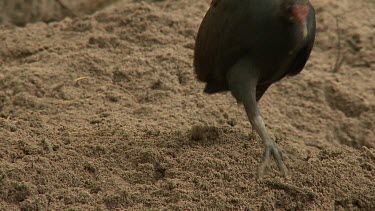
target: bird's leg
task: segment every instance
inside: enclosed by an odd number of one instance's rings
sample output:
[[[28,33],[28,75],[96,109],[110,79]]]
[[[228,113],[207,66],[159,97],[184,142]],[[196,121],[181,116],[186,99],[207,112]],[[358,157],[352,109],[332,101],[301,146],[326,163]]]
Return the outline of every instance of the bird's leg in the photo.
[[[248,117],[252,125],[261,138],[265,146],[265,150],[263,155],[263,159],[258,169],[258,177],[262,177],[264,174],[264,172],[270,159],[271,154],[274,158],[278,167],[284,177],[287,175],[287,169],[282,159],[282,155],[280,150],[279,149],[277,144],[272,140],[267,132],[262,116],[261,117],[257,104],[255,110],[256,108],[255,114],[252,113],[252,102],[248,104],[244,102],[244,106],[248,115]]]
[[[279,169],[284,176],[288,175],[287,174],[287,169],[282,159],[282,155],[279,149],[277,144],[273,141],[268,133],[266,128],[262,117],[260,113],[256,99],[256,88],[259,72],[256,67],[251,64],[250,60],[245,57],[237,62],[230,70],[227,75],[228,84],[231,91],[234,97],[239,101],[243,103],[249,120],[253,127],[260,137],[264,144],[265,148],[262,161],[258,169],[258,177],[262,177],[269,161],[271,156],[273,156]]]

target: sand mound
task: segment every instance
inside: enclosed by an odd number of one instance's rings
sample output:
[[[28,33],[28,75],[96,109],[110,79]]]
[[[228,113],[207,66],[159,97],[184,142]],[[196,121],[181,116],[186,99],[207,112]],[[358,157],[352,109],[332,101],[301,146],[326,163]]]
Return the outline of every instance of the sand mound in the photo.
[[[205,208],[262,210],[375,210],[375,95],[374,46],[375,22],[370,18],[375,12],[375,5],[370,1],[312,1],[317,11],[318,31],[315,49],[306,68],[299,76],[284,80],[270,88],[261,101],[261,107],[268,128],[282,148],[290,174],[289,178],[280,178],[274,165],[263,180],[255,180],[255,170],[260,160],[263,148],[259,139],[252,131],[242,107],[235,106],[235,100],[228,94],[206,95],[202,93],[203,85],[197,82],[193,74],[192,63],[194,40],[198,27],[210,1],[186,0],[182,1],[134,2],[124,1],[117,2],[90,16],[67,18],[59,22],[49,23],[38,22],[22,28],[11,26],[0,26],[0,185],[0,210],[53,210],[164,209],[201,209]],[[339,21],[343,62],[337,72],[333,68],[337,55],[337,38],[336,15]]]
[[[48,22],[57,21],[62,19],[66,17],[73,17],[80,16],[84,14],[90,14],[118,0],[26,0],[0,0],[0,23],[11,24],[22,26],[28,23],[33,22],[41,21]]]

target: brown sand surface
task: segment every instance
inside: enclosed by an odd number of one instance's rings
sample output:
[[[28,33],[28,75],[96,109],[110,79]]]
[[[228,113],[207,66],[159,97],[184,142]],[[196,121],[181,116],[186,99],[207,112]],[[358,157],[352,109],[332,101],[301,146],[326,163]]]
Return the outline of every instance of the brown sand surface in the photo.
[[[28,23],[39,21],[49,22],[53,21],[57,21],[62,19],[67,16],[71,17],[75,17],[80,16],[84,14],[90,14],[118,0],[0,0],[0,23],[5,24],[13,24],[22,26]]]
[[[203,84],[196,81],[192,65],[194,41],[199,24],[209,5],[209,0],[174,0],[138,2],[123,0],[115,3],[88,16],[67,17],[58,22],[38,22],[19,27],[12,25],[0,26],[0,210],[78,210],[169,209],[184,210],[210,209],[223,210],[375,210],[375,3],[371,0],[312,1],[317,11],[317,39],[312,55],[304,71],[298,76],[285,79],[271,87],[260,103],[267,126],[283,151],[289,174],[288,178],[281,178],[273,162],[265,178],[257,180],[255,175],[263,150],[259,137],[254,134],[243,110],[228,93],[208,96],[202,93]],[[333,71],[338,51],[338,33],[341,40],[342,66]]]

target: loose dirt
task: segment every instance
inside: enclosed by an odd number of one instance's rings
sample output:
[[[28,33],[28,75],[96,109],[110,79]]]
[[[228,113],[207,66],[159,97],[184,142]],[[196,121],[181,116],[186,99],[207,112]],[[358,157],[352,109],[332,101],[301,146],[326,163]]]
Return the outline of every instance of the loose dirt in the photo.
[[[262,143],[252,130],[244,111],[228,93],[212,95],[202,94],[203,84],[196,81],[192,65],[194,41],[198,27],[211,1],[185,0],[174,0],[138,2],[124,0],[115,2],[91,15],[52,16],[61,21],[27,23],[24,28],[9,24],[0,26],[0,210],[110,210],[135,209],[196,210],[207,209],[224,210],[228,209],[267,210],[375,210],[375,18],[375,5],[371,0],[311,1],[316,8],[317,22],[316,44],[305,70],[298,76],[285,79],[271,87],[261,100],[260,105],[267,127],[284,152],[285,162],[289,169],[289,178],[281,178],[273,162],[265,178],[257,180],[255,175],[263,150]],[[341,42],[339,68],[334,67],[338,52],[338,34]],[[45,20],[39,18],[27,21]]]

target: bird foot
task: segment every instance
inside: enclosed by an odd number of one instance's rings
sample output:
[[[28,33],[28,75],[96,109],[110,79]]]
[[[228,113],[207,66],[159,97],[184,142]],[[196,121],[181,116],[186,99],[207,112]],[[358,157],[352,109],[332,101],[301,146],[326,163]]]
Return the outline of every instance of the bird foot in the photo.
[[[272,155],[279,169],[282,176],[286,177],[288,172],[287,168],[284,163],[282,158],[282,154],[278,147],[276,143],[272,141],[272,143],[270,144],[266,144],[265,149],[263,156],[262,162],[258,168],[258,178],[260,178],[264,176],[265,172],[266,169],[270,160],[270,156]]]

